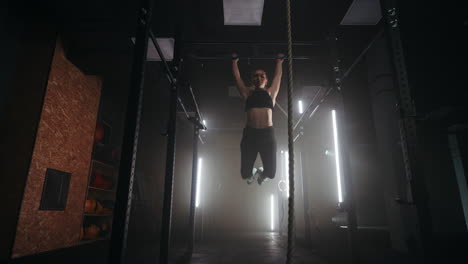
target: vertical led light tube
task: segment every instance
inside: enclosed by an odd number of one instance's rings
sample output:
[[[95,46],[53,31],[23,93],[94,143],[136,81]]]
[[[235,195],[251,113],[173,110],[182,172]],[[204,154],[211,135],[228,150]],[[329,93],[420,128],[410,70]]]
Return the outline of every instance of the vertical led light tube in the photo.
[[[275,217],[274,210],[274,196],[275,195],[271,194],[270,199],[270,212],[271,218],[270,216],[271,220],[270,218],[271,231],[275,230],[274,229],[274,215]]]
[[[299,100],[298,103],[298,110],[299,114],[302,114],[303,112],[303,104],[302,100]]]
[[[285,151],[284,154],[284,172],[286,184],[286,192],[288,199],[289,197],[289,160],[289,156],[288,151]]]
[[[337,186],[338,192],[338,200],[340,203],[343,202],[342,194],[341,177],[340,156],[339,148],[338,135],[336,117],[336,112],[337,111],[333,110],[332,111],[333,131],[335,159],[336,167]]]
[[[198,161],[197,177],[196,190],[196,207],[198,208],[200,204],[200,191],[201,179],[202,161],[203,161],[202,158],[199,158]]]

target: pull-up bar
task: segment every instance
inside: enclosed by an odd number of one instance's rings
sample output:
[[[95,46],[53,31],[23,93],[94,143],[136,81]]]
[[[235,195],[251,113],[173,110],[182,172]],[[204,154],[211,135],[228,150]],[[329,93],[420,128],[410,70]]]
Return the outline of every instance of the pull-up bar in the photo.
[[[184,42],[184,47],[191,46],[219,46],[226,45],[230,46],[237,45],[246,45],[250,46],[254,45],[263,46],[286,46],[288,45],[286,41],[279,42],[279,41],[262,42],[248,41],[190,41]],[[291,44],[294,46],[319,46],[323,45],[324,41],[296,41]]]
[[[199,60],[230,60],[231,58],[232,57],[226,56],[201,56],[190,54],[187,56],[192,59]],[[255,56],[237,57],[244,60],[271,60],[276,59],[276,56],[271,55],[273,56]],[[314,56],[292,56],[293,60],[309,60],[316,59],[316,57]]]

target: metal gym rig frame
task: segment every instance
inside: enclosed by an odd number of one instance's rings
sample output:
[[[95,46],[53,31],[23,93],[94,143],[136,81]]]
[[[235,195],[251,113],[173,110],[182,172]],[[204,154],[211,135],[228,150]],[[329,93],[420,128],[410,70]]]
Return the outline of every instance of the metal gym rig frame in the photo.
[[[154,36],[151,32],[152,0],[141,0],[138,17],[131,77],[131,83],[127,106],[121,162],[119,170],[119,177],[115,203],[109,261],[114,264],[125,263],[125,256],[127,245],[128,228],[131,211],[134,178],[143,99],[143,84],[148,42],[150,37],[161,56],[166,75],[171,85],[170,104],[170,113],[167,134],[168,138],[163,211],[163,218],[160,251],[160,264],[168,262],[172,209],[172,195],[174,171],[176,135],[176,121],[177,103],[181,106],[187,117],[194,125],[194,137],[191,205],[190,212],[191,237],[189,251],[193,250],[193,243],[195,195],[199,130],[207,128],[202,124],[202,118],[191,87],[190,91],[196,106],[196,112],[194,116],[189,116],[181,99],[178,95],[178,83],[163,56]],[[399,102],[397,109],[400,115],[400,136],[407,180],[411,187],[412,201],[403,201],[404,205],[416,206],[418,218],[415,222],[417,246],[416,253],[424,259],[429,247],[431,224],[426,200],[427,196],[423,178],[417,157],[418,150],[415,117],[415,111],[410,91],[400,34],[396,0],[381,0],[382,15],[385,22],[385,36],[388,42],[394,68],[397,97]],[[342,208],[348,213],[348,229],[351,258],[353,263],[359,263],[356,239],[356,219],[352,189],[352,183],[348,173],[349,169],[348,159],[346,153],[346,140],[341,140],[344,144],[343,152],[344,178],[346,194],[346,202]],[[310,119],[333,90],[340,94],[343,81],[372,44],[375,38],[358,57],[348,70],[341,74],[336,47],[331,49],[335,81],[309,115]],[[181,39],[179,33],[176,39],[174,62],[180,68],[181,59],[180,55]],[[312,101],[295,125],[295,129],[311,107],[314,101]],[[343,108],[338,106],[338,116],[342,121],[344,117]],[[299,133],[293,140],[298,139]]]

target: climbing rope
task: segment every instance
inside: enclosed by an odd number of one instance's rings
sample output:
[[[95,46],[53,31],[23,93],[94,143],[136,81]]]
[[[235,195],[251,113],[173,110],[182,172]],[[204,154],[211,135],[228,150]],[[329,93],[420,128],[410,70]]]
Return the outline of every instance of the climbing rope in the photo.
[[[295,242],[295,229],[294,206],[294,191],[295,193],[294,184],[294,151],[293,128],[293,86],[292,43],[291,13],[291,7],[290,0],[286,0],[287,22],[288,53],[288,85],[287,89],[288,99],[288,140],[289,162],[289,180],[288,221],[288,237],[287,252],[286,263],[289,264],[293,263],[294,248]]]

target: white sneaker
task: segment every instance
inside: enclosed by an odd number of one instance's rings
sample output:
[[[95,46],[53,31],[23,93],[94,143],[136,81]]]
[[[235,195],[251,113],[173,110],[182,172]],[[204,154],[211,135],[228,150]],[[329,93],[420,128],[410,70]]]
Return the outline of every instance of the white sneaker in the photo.
[[[255,181],[255,177],[258,171],[257,168],[253,168],[252,175],[252,176],[246,179],[248,185],[249,183],[249,185],[253,183]]]
[[[267,177],[263,177],[263,173],[264,171],[263,167],[259,167],[261,168],[258,168],[257,173],[258,175],[257,182],[260,186],[261,185],[266,181],[269,179]]]

